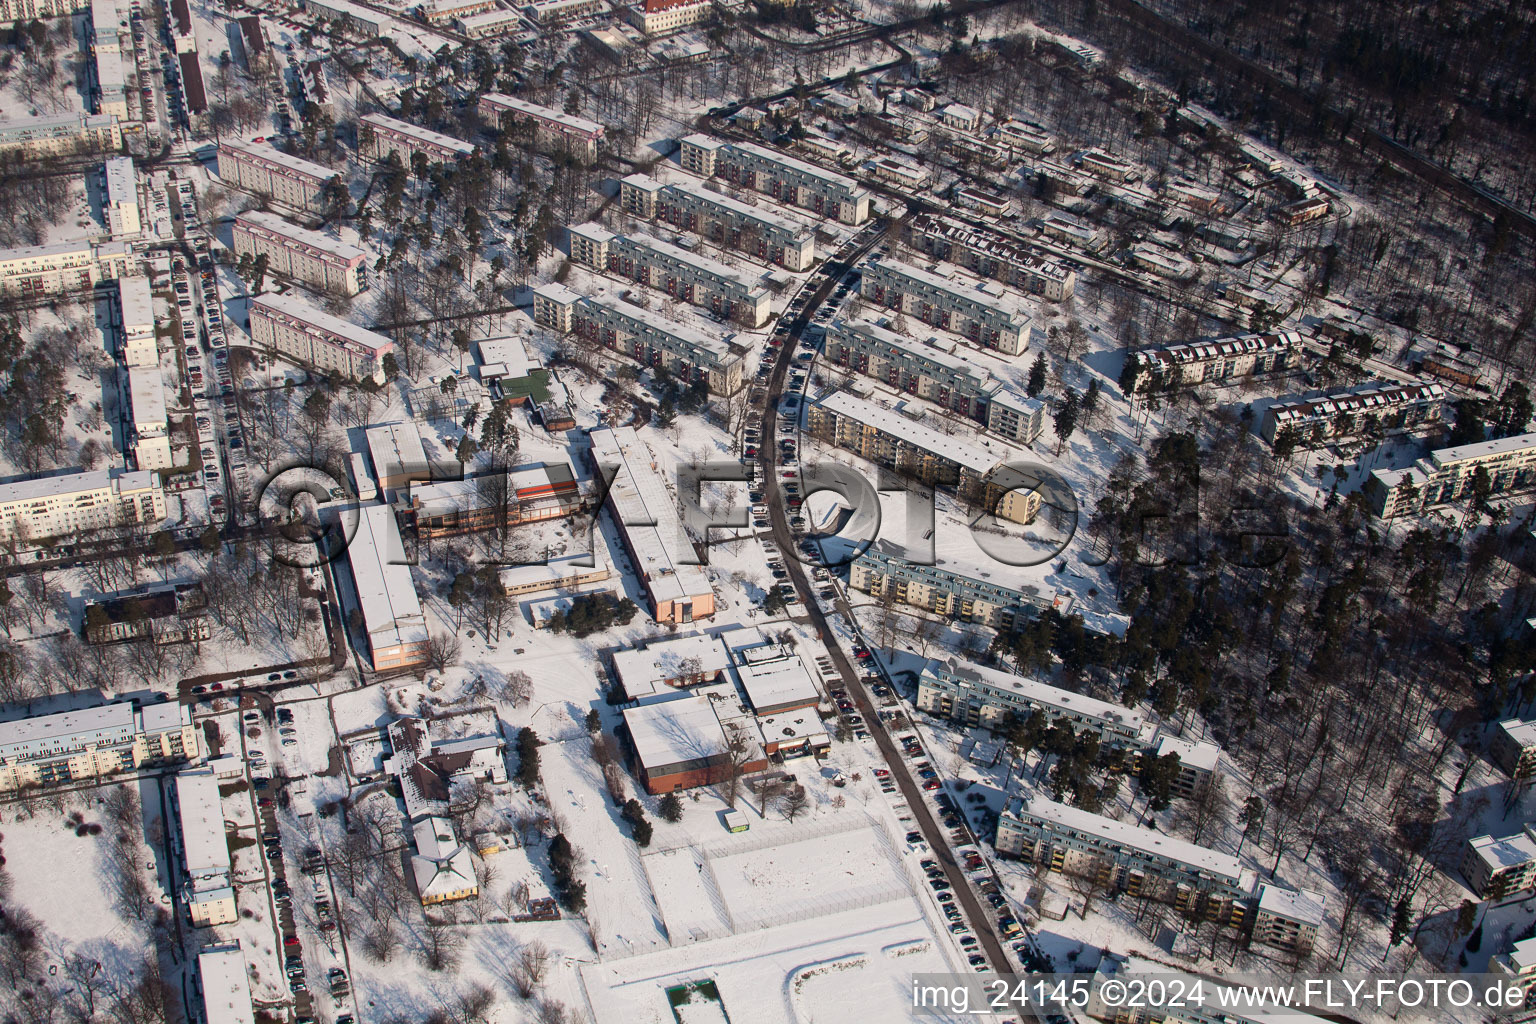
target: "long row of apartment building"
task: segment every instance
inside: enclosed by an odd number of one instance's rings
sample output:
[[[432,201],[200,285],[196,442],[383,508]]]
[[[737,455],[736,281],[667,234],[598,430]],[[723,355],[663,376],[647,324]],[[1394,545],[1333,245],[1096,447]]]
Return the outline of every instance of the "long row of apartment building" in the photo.
[[[644,365],[664,368],[691,382],[703,380],[714,395],[732,395],[742,387],[742,352],[727,336],[722,336],[672,320],[618,298],[584,296],[562,285],[551,283],[534,288],[534,320],[538,324],[563,333],[573,333],[628,356]]]
[[[1231,381],[1245,377],[1286,371],[1298,366],[1303,350],[1303,341],[1299,332],[1288,331],[1269,334],[1252,334],[1216,340],[1191,342],[1141,349],[1128,356],[1135,370],[1134,390],[1140,392],[1160,387],[1181,387]]]
[[[993,376],[988,369],[931,339],[927,342],[915,341],[890,329],[888,325],[867,320],[835,320],[827,330],[824,352],[830,362],[883,382],[899,390],[917,395],[985,425],[988,430],[1014,441],[1030,445],[1039,435],[1044,427],[1044,404],[1016,393]]]
[[[372,379],[381,383],[384,379],[383,358],[394,350],[394,344],[389,338],[336,317],[309,303],[285,294],[267,294],[252,297],[249,308],[249,331],[254,344],[272,350],[306,367],[325,373],[334,373],[351,380]]]
[[[11,249],[0,251],[0,298],[33,298],[93,288],[99,281],[119,278],[127,272],[132,260],[131,251],[124,242],[96,242],[78,241]]]
[[[1279,402],[1265,409],[1259,433],[1271,446],[1285,431],[1303,446],[1319,444],[1368,432],[1374,428],[1384,431],[1411,430],[1441,422],[1446,392],[1439,383],[1407,384],[1372,383],[1326,392],[1315,397]]]
[[[271,146],[226,139],[220,141],[218,149],[219,175],[226,181],[247,191],[266,194],[279,204],[310,213],[326,213],[327,187],[340,176],[337,171],[282,152]]]
[[[948,617],[1007,632],[1055,602],[1055,598],[1028,584],[1016,586],[992,578],[993,571],[944,555],[923,560],[910,559],[903,547],[883,538],[877,539],[853,559],[849,566],[849,586],[878,598],[888,595],[896,602]]]
[[[1015,357],[1025,351],[1028,344],[1030,313],[1026,305],[1002,287],[959,272],[941,264],[927,269],[884,257],[865,267],[860,285],[860,296],[883,306],[917,318],[930,325],[956,333],[984,347]]]
[[[159,523],[167,516],[164,493],[157,474],[147,470],[131,471],[104,469],[92,471],[75,471],[30,478],[0,484],[0,541],[37,542],[50,537],[65,537],[116,526]]]
[[[930,256],[957,264],[983,277],[991,278],[1051,301],[1061,301],[1074,295],[1077,274],[1070,266],[1031,250],[1026,243],[996,231],[976,227],[928,214],[918,214],[907,223],[907,240],[912,247]]]
[[[1490,497],[1527,490],[1536,485],[1536,432],[1435,450],[1405,469],[1376,469],[1365,483],[1364,492],[1375,514],[1384,518],[1419,515],[1432,508],[1457,501],[1472,494],[1482,486]]]
[[[730,142],[695,133],[680,140],[679,161],[685,169],[706,178],[718,175],[735,186],[763,193],[781,201],[848,224],[863,224],[870,215],[870,193],[851,178],[750,142]]]
[[[367,254],[364,250],[319,232],[301,227],[273,214],[258,209],[237,214],[232,236],[234,252],[238,255],[267,256],[269,271],[322,290],[352,296],[368,288]]]
[[[145,767],[199,760],[201,756],[188,708],[174,701],[144,704],[134,700],[17,719],[0,723],[0,792],[64,784],[74,781],[98,779]]]
[[[501,127],[515,129],[522,128],[531,131],[535,146],[543,151],[571,157],[587,165],[596,161],[605,130],[602,124],[555,109],[498,93],[487,93],[480,98],[477,110],[485,120]]]
[[[69,113],[12,119],[0,123],[0,153],[20,156],[27,159],[69,155],[87,151],[116,152],[122,150],[122,136],[118,116],[109,113],[91,114]]]
[[[709,310],[717,316],[756,328],[765,323],[770,315],[770,292],[762,274],[745,271],[642,233],[616,234],[592,222],[570,228],[570,255],[574,261],[597,270],[612,272],[663,291],[672,298]]]
[[[362,158],[382,162],[394,154],[407,169],[417,153],[423,155],[429,164],[448,163],[467,157],[475,151],[475,145],[383,114],[374,113],[358,118],[359,154]]]
[[[660,220],[700,236],[721,247],[736,250],[769,262],[777,263],[792,271],[808,270],[815,258],[814,233],[808,226],[781,213],[748,204],[708,189],[693,181],[682,181],[663,184],[643,174],[633,174],[621,180],[620,203],[624,212],[648,220]]]

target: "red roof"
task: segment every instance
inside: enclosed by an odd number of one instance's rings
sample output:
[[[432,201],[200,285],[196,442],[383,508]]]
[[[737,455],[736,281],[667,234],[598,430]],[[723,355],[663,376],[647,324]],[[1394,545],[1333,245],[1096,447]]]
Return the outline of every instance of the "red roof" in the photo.
[[[645,0],[644,10],[649,13],[667,10],[673,8],[687,5],[698,1],[696,0]]]

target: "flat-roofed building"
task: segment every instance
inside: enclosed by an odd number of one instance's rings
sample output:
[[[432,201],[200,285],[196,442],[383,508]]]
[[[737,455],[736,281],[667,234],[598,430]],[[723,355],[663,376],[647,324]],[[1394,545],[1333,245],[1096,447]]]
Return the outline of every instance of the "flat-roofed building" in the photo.
[[[1001,123],[993,130],[992,136],[1004,145],[1032,156],[1048,155],[1056,149],[1056,142],[1048,132],[1038,125],[1027,122],[1009,120]]]
[[[129,438],[138,470],[167,470],[173,465],[173,459],[167,413],[163,377],[157,365],[127,368],[132,430]]]
[[[500,571],[501,582],[509,597],[521,597],[556,590],[572,590],[608,580],[613,576],[612,566],[601,530],[591,532],[595,551],[555,557],[539,562],[505,568]],[[535,617],[534,625],[541,625]]]
[[[414,483],[431,481],[432,468],[417,428],[413,422],[396,421],[370,426],[365,430],[365,439],[379,488],[388,491],[398,490]]]
[[[128,86],[128,71],[124,56],[118,49],[96,50],[93,55],[96,75],[97,114],[116,117],[120,120],[128,120],[127,90]]]
[[[822,699],[814,675],[794,646],[764,639],[759,635],[755,643],[730,648],[735,673],[753,711],[758,717],[778,715],[794,710],[815,708]]]
[[[1254,912],[1253,941],[1303,957],[1309,955],[1314,947],[1318,932],[1324,921],[1325,899],[1320,893],[1307,890],[1292,890],[1269,882],[1258,886],[1258,897]]]
[[[604,126],[594,121],[565,113],[560,110],[497,93],[486,93],[479,99],[478,110],[486,121],[516,132],[519,128],[527,132],[536,146],[545,151],[568,155],[588,165],[595,161],[605,132]]]
[[[529,19],[542,26],[563,24],[582,19],[606,12],[609,8],[604,0],[537,0],[523,8]]]
[[[85,152],[120,152],[123,147],[119,120],[115,115],[70,113],[11,119],[0,123],[0,153],[17,154],[26,159],[53,156],[64,156]]]
[[[764,770],[769,763],[761,745],[761,736],[750,716],[739,711],[739,703],[721,692],[715,700],[707,687],[704,693],[639,704],[623,711],[639,776],[649,793],[659,795],[723,781],[733,772],[732,746],[742,748],[743,754],[735,762],[742,774]]]
[[[380,35],[390,19],[385,15],[343,0],[301,0],[303,9],[322,21],[334,22],[361,37],[372,38]]]
[[[431,539],[566,517],[574,514],[586,507],[571,465],[536,463],[496,473],[453,481],[411,483],[409,513],[420,539]]]
[[[984,347],[994,349],[1012,357],[1027,349],[1030,314],[1025,302],[996,283],[984,281],[941,264],[929,269],[881,257],[866,268],[860,284],[860,294],[871,301],[962,336]]]
[[[339,178],[338,172],[322,165],[286,154],[268,145],[248,143],[238,140],[222,139],[218,148],[218,166],[221,179],[244,190],[268,195],[279,204],[312,213],[325,213],[328,205],[327,190],[330,182]]]
[[[146,637],[161,646],[202,641],[211,638],[206,597],[201,583],[192,582],[151,587],[141,592],[120,593],[95,599],[85,605],[82,617],[82,630],[88,644],[118,644]]]
[[[1081,152],[1078,161],[1083,170],[1102,179],[1117,183],[1131,182],[1140,178],[1140,173],[1134,166],[1099,149],[1093,148]]]
[[[621,180],[620,206],[628,213],[648,219],[659,219],[676,227],[696,234],[717,245],[782,265],[792,271],[808,270],[815,257],[814,232],[789,216],[743,202],[705,188],[696,182],[680,181],[663,185],[645,175],[635,174]]]
[[[1303,348],[1301,334],[1287,331],[1263,335],[1253,334],[1209,341],[1183,343],[1138,350],[1127,357],[1135,363],[1138,372],[1133,390],[1140,392],[1156,387],[1177,387],[1226,382],[1249,376],[1286,371],[1297,367]]]
[[[448,25],[461,18],[497,9],[499,0],[427,0],[419,6],[423,16],[428,23],[437,26]]]
[[[535,319],[540,325],[564,332],[569,331],[628,356],[646,366],[662,367],[689,382],[701,381],[716,395],[732,395],[742,386],[742,357],[728,334],[722,335],[675,321],[620,299],[605,296],[585,297],[559,285],[545,285],[535,289]]]
[[[1046,595],[1033,585],[1012,586],[993,578],[990,571],[960,560],[940,556],[925,563],[907,558],[902,550],[887,540],[878,539],[850,563],[850,587],[880,598],[889,592],[897,603],[923,608],[940,615],[1007,631],[1039,611],[1056,603],[1055,595]]]
[[[374,672],[395,672],[419,668],[427,663],[428,632],[392,508],[386,505],[370,505],[359,508],[356,531],[345,548],[352,577],[357,608],[361,614],[369,664]]]
[[[125,363],[131,367],[158,365],[158,348],[155,336],[155,325],[152,290],[147,277],[134,275],[119,278],[117,282],[119,297],[118,305],[120,344]]]
[[[716,598],[710,580],[681,524],[679,513],[655,466],[655,461],[632,427],[594,429],[591,433],[589,457],[594,470],[603,480],[611,477],[606,502],[646,595],[652,617],[658,622],[683,623],[713,616]]]
[[[1509,976],[1529,994],[1536,982],[1536,937],[1514,941],[1507,951],[1493,956],[1489,962],[1489,972]]]
[[[104,778],[140,768],[201,760],[197,737],[188,707],[176,702],[149,704],[123,701],[0,722],[0,793]]]
[[[991,278],[1052,301],[1061,301],[1073,295],[1077,276],[1075,270],[1051,256],[1034,251],[1022,240],[988,229],[980,228],[927,214],[919,214],[908,221],[907,236],[912,247],[934,258],[950,261],[983,277]]]
[[[166,503],[158,475],[150,470],[128,471],[107,469],[92,471],[74,471],[13,481],[0,485],[0,540],[15,540],[23,545],[55,537],[64,537],[122,525],[159,523],[166,517]]]
[[[0,296],[8,298],[32,298],[93,288],[99,281],[114,279],[126,272],[130,261],[130,254],[125,244],[120,242],[96,243],[77,241],[56,244],[26,247],[0,251]]]
[[[113,239],[137,237],[143,228],[136,170],[131,157],[111,157],[104,162],[104,180],[105,184],[104,205],[109,233]]]
[[[1446,392],[1439,383],[1407,384],[1371,383],[1324,392],[1314,397],[1280,401],[1265,409],[1259,433],[1272,446],[1280,436],[1287,433],[1303,448],[1357,435],[1412,430],[1441,423]]]
[[[1408,468],[1374,470],[1363,491],[1376,515],[1385,518],[1419,515],[1431,508],[1460,500],[1472,493],[1484,491],[1491,496],[1525,491],[1536,484],[1536,432],[1435,450]]]
[[[719,176],[737,187],[757,191],[781,201],[848,224],[862,224],[870,215],[870,193],[854,179],[757,144],[743,141],[726,141],[694,133],[681,139],[679,158],[684,168],[703,177]]]
[[[358,120],[359,154],[362,158],[382,162],[396,154],[404,166],[409,168],[416,153],[422,154],[430,164],[455,162],[468,156],[476,150],[470,143],[381,114],[368,114]]]
[[[1483,835],[1469,840],[1462,859],[1461,871],[1470,889],[1481,899],[1499,902],[1528,895],[1536,890],[1536,830],[1528,823],[1521,832],[1502,837]]]
[[[1094,877],[1109,891],[1169,900],[1183,912],[1236,925],[1244,920],[1256,887],[1256,875],[1236,858],[1168,835],[1038,797],[1011,798],[999,818],[995,847],[999,854],[1017,857],[1046,869]]]
[[[1146,747],[1156,730],[1139,712],[1115,703],[1104,701],[1005,671],[972,664],[953,657],[929,660],[919,675],[916,703],[917,709],[967,725],[998,729],[1012,716],[1025,721],[1038,715],[1047,727],[1063,723],[1080,733],[1085,731],[1097,736],[1102,747],[1140,749]]]
[[[1536,774],[1536,720],[1506,719],[1499,723],[1491,744],[1491,752],[1496,763],[1514,780],[1524,780]]]
[[[614,272],[667,293],[670,297],[708,310],[720,317],[758,328],[770,317],[770,292],[763,274],[742,270],[643,233],[629,235],[617,234],[590,222],[570,228],[570,251],[572,260],[595,269]]]
[[[235,943],[205,947],[196,959],[205,1024],[254,1024],[255,1019],[249,986],[249,967],[239,945]]]
[[[183,896],[193,927],[205,927],[231,923],[238,919],[231,870],[231,861],[217,777],[208,767],[181,771],[176,777],[176,793],[179,831],[185,871]]]
[[[394,343],[388,338],[331,315],[318,307],[288,295],[267,293],[250,299],[249,314],[250,334],[255,345],[268,348],[289,359],[323,373],[334,373],[352,380],[372,379],[380,383],[384,381],[383,357],[393,352]]]
[[[896,333],[886,324],[863,320],[837,319],[826,332],[825,354],[831,362],[881,381],[898,390],[914,394],[981,423],[994,432],[1028,445],[1038,437],[1044,426],[1044,404],[1011,391],[986,368],[933,338],[924,343]]]
[[[489,11],[464,17],[457,22],[460,32],[472,39],[483,39],[505,34],[519,27],[522,23],[522,16],[518,11],[507,9]]]
[[[995,449],[943,433],[916,422],[901,411],[877,405],[847,392],[834,392],[807,408],[807,428],[810,434],[902,475],[913,477],[928,485],[946,487],[980,504],[990,514],[1022,525],[1033,522],[1043,503],[1039,489],[1028,486],[1006,465],[1022,453],[1000,445]]]
[[[259,210],[250,210],[237,214],[232,237],[234,250],[237,255],[268,256],[270,271],[322,290],[350,296],[368,289],[367,253],[362,249],[325,234],[298,226],[274,214]]]
[[[649,37],[677,31],[688,26],[704,21],[714,12],[713,0],[643,0],[624,9],[625,17]]]
[[[611,656],[613,672],[627,702],[643,702],[676,697],[676,691],[714,683],[732,666],[731,654],[722,638],[707,634],[694,634],[688,636],[655,639],[641,646],[614,652]]]
[[[888,157],[880,157],[868,162],[868,169],[878,178],[899,188],[914,192],[925,189],[932,183],[932,173],[928,169],[906,161]]]

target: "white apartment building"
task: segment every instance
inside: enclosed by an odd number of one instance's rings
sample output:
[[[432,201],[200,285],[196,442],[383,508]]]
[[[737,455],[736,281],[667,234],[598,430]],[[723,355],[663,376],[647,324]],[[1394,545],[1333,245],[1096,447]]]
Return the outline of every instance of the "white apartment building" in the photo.
[[[1264,882],[1258,886],[1258,897],[1254,912],[1253,941],[1289,952],[1300,957],[1310,955],[1325,917],[1325,898],[1319,893],[1308,890],[1294,890]]]
[[[204,947],[197,959],[197,972],[201,991],[205,1024],[254,1024],[255,1018],[249,985],[250,969],[237,941],[226,945]]]
[[[556,25],[578,20],[608,11],[607,4],[602,0],[538,0],[522,8],[530,19],[541,26]]]
[[[267,255],[270,271],[319,289],[351,296],[368,289],[367,253],[362,249],[322,233],[301,227],[273,214],[258,209],[237,214],[232,236],[234,252],[238,255]]]
[[[130,441],[138,470],[169,470],[173,463],[163,381],[158,365],[126,368],[131,410],[132,433]]]
[[[1056,142],[1042,127],[1031,123],[1009,120],[999,124],[992,133],[993,138],[1011,148],[1032,156],[1047,155],[1056,149]]]
[[[419,432],[413,422],[396,421],[366,427],[365,439],[378,487],[387,492],[432,479],[434,474]]]
[[[218,149],[219,176],[226,182],[247,191],[268,195],[277,203],[311,213],[324,213],[326,209],[325,190],[331,181],[338,178],[338,172],[324,166],[286,154],[271,146],[226,139],[220,141]]]
[[[113,157],[106,160],[104,166],[104,205],[109,232],[113,240],[140,236],[143,229],[137,175],[133,160],[129,157]]]
[[[478,111],[487,122],[514,130],[522,128],[531,132],[535,145],[546,151],[568,155],[588,165],[596,160],[605,129],[603,125],[559,110],[498,93],[486,93],[479,100]]]
[[[429,164],[454,162],[468,156],[475,151],[474,145],[382,114],[370,114],[358,119],[359,155],[363,158],[381,162],[396,154],[404,167],[410,168],[415,153],[422,153]]]
[[[563,333],[572,332],[632,358],[646,366],[663,367],[690,382],[704,380],[712,394],[732,395],[742,386],[742,356],[729,334],[721,335],[683,324],[617,298],[584,296],[553,282],[535,289],[535,322]]]
[[[848,224],[862,224],[870,215],[870,192],[849,177],[751,142],[729,142],[694,133],[681,139],[679,158],[684,168],[703,177],[719,176],[737,187],[757,191],[781,201]]]
[[[383,357],[393,351],[394,345],[389,338],[335,317],[310,304],[287,295],[270,294],[253,297],[250,302],[250,334],[255,344],[272,350],[300,364],[323,373],[333,372],[352,380],[370,378],[382,383],[384,378]]]
[[[0,154],[19,154],[24,160],[53,156],[65,156],[88,151],[117,152],[122,150],[122,136],[118,118],[110,114],[91,114],[70,113],[13,119],[0,122]]]
[[[504,34],[520,26],[522,22],[522,15],[515,10],[497,9],[463,17],[457,23],[460,32],[472,39],[483,39]]]
[[[1272,446],[1282,432],[1289,432],[1301,446],[1309,446],[1377,430],[1384,433],[1418,428],[1441,421],[1446,392],[1439,383],[1411,384],[1387,384],[1373,382],[1353,387],[1326,392],[1315,397],[1278,402],[1265,410],[1259,433]]]
[[[937,111],[939,118],[946,127],[963,132],[974,132],[980,127],[981,115],[975,108],[960,103],[950,103]]]
[[[127,121],[129,112],[127,97],[131,56],[127,57],[116,49],[99,50],[94,53],[94,64],[97,82],[97,114],[111,116]]]
[[[201,757],[189,708],[175,701],[141,705],[135,701],[118,702],[0,722],[0,793],[102,778],[144,767],[199,761]]]
[[[868,162],[867,167],[874,176],[892,185],[914,192],[925,189],[932,183],[932,175],[929,170],[909,162],[888,157],[880,157]]]
[[[387,16],[344,0],[302,0],[303,9],[320,20],[338,23],[361,37],[370,38],[380,35],[388,21]]]
[[[89,9],[89,0],[0,0],[0,21],[26,21],[72,15]]]
[[[678,228],[694,233],[724,248],[732,249],[797,271],[808,270],[815,258],[814,232],[798,221],[774,211],[751,205],[710,190],[695,182],[683,181],[664,185],[642,174],[634,174],[621,180],[620,206],[632,215],[646,219],[659,219]]]
[[[1139,350],[1129,356],[1138,369],[1134,390],[1139,392],[1158,386],[1175,387],[1224,382],[1248,376],[1284,371],[1296,367],[1303,349],[1300,333],[1288,331],[1264,335],[1253,334],[1204,342],[1192,342]]]
[[[89,7],[91,18],[91,44],[93,52],[121,52],[121,35],[127,31],[127,25],[116,0],[90,0]]]
[[[58,244],[19,248],[0,251],[0,297],[30,298],[92,288],[100,280],[118,278],[126,272],[130,256],[128,248],[121,242],[96,243],[78,241]]]
[[[1484,485],[1491,496],[1524,491],[1536,483],[1536,432],[1436,450],[1407,468],[1374,470],[1366,484],[1365,492],[1374,512],[1380,517],[1416,516],[1431,508],[1460,500]]]
[[[143,470],[132,472],[105,469],[96,471],[75,471],[0,484],[0,541],[16,541],[22,545],[52,537],[64,537],[116,526],[139,523],[150,524],[161,522],[166,516],[165,499],[157,473]]]
[[[148,278],[136,275],[119,278],[117,284],[119,296],[118,307],[120,343],[124,360],[128,367],[141,367],[158,366],[159,357],[155,331],[153,296]]]
[[[644,0],[625,9],[625,17],[648,36],[663,35],[706,20],[714,10],[713,0]]]
[[[971,209],[991,217],[1010,217],[1017,211],[1014,201],[1011,197],[969,186],[963,186],[954,188],[953,197],[956,204],[964,208]]]
[[[1520,832],[1500,837],[1487,834],[1470,839],[1461,861],[1461,871],[1468,886],[1480,899],[1500,902],[1536,892],[1536,824],[1528,823]]]
[[[893,332],[887,325],[866,320],[836,320],[828,327],[824,351],[828,361],[881,381],[898,390],[917,395],[985,425],[990,430],[1019,443],[1031,444],[1044,428],[1044,404],[1011,391],[987,369],[964,356],[952,345],[946,346],[933,337],[924,343]]]
[[[492,10],[498,7],[498,0],[427,0],[420,7],[423,16],[429,24],[440,26],[450,24],[459,19]]]
[[[359,508],[356,530],[345,549],[354,587],[355,606],[361,614],[366,644],[365,654],[374,672],[393,672],[419,668],[427,663],[428,631],[391,505],[370,505]]]
[[[986,282],[938,263],[932,270],[881,257],[865,268],[859,293],[874,302],[962,336],[978,344],[1010,356],[1021,355],[1027,347],[1030,313],[1024,301],[994,282]]]
[[[205,927],[231,923],[237,920],[235,894],[232,882],[231,860],[219,790],[219,781],[213,770],[203,767],[181,771],[176,777],[176,798],[179,829],[186,877],[183,883],[183,896],[193,927]]]
[[[1008,672],[971,664],[952,658],[930,660],[919,676],[916,703],[917,709],[972,726],[998,728],[1011,714],[1023,720],[1039,714],[1048,726],[1063,722],[1078,732],[1088,731],[1099,737],[1102,747],[1148,749],[1157,729],[1137,711],[1114,703],[1100,700]]]
[[[1032,252],[1026,242],[993,230],[978,228],[926,214],[919,214],[908,222],[908,240],[914,248],[934,258],[950,261],[983,277],[991,278],[1051,301],[1061,301],[1073,295],[1077,271],[1049,256]]]
[[[570,227],[570,253],[572,260],[597,270],[616,273],[665,292],[670,297],[708,310],[718,316],[753,328],[763,326],[770,314],[770,292],[761,273],[745,271],[645,234],[621,235],[593,223]]]
[[[1097,876],[1107,890],[1169,899],[1181,910],[1236,925],[1244,920],[1258,880],[1254,872],[1241,866],[1239,859],[1171,836],[1038,797],[1016,797],[1010,800],[999,818],[995,846],[999,854],[1014,856],[1050,870]]]
[[[927,564],[908,560],[896,545],[879,538],[850,563],[850,587],[880,598],[889,591],[897,602],[926,609],[937,614],[1002,630],[1013,629],[1018,622],[1055,603],[1055,595],[1045,594],[1031,584],[1015,587],[989,577],[996,575],[979,567],[941,556]]]

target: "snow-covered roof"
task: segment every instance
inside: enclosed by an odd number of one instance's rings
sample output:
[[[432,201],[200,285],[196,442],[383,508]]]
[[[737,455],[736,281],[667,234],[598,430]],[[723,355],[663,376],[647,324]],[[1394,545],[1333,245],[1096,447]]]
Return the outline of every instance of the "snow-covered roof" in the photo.
[[[121,311],[123,327],[130,336],[152,331],[154,323],[153,301],[151,288],[148,278],[141,276],[127,276],[118,279],[119,304]]]
[[[1139,734],[1147,723],[1144,716],[1130,708],[1057,687],[1029,677],[1015,675],[1009,672],[961,661],[954,657],[930,660],[922,671],[922,676],[934,681],[948,681],[967,686],[984,686],[1034,704],[1056,709],[1063,714],[1113,726],[1118,731]]]
[[[186,869],[196,883],[205,880],[219,880],[226,884],[231,865],[216,773],[207,767],[181,771],[175,779],[180,823]]]
[[[368,427],[365,432],[365,439],[376,475],[381,483],[386,480],[397,481],[401,478],[426,477],[429,471],[428,459],[418,431],[413,423],[396,421]]]
[[[135,719],[133,704],[123,701],[88,708],[76,709],[0,723],[0,757],[11,758],[66,751],[87,744],[109,745],[131,739],[134,732]]]
[[[198,957],[198,969],[202,983],[204,1009],[207,1024],[254,1024],[254,1016],[249,988],[247,962],[237,942],[228,946],[206,947]]]
[[[1178,755],[1182,766],[1209,773],[1216,770],[1222,749],[1215,744],[1205,741],[1192,742],[1175,736],[1164,735],[1159,738],[1156,750],[1157,756],[1165,756],[1171,753]]]
[[[1536,746],[1536,720],[1509,719],[1500,722],[1499,727],[1502,733],[1521,748]]]
[[[1485,835],[1469,840],[1470,851],[1480,859],[1490,874],[1536,861],[1536,839],[1529,829],[1510,836],[1500,837]]]
[[[641,647],[614,652],[612,657],[615,673],[629,700],[638,700],[669,688],[672,680],[681,680],[685,684],[711,680],[730,665],[731,659],[724,643],[717,637],[707,634],[658,640]],[[695,662],[694,666],[684,666],[689,661]]]
[[[1307,890],[1294,890],[1271,883],[1262,883],[1259,888],[1258,910],[1291,921],[1319,926],[1323,923],[1325,910],[1325,898],[1322,894]]]
[[[474,152],[475,146],[462,140],[379,113],[372,113],[359,119],[359,125],[365,125],[377,133],[398,136],[428,147],[466,156]]]
[[[363,260],[367,255],[365,250],[318,231],[310,230],[269,212],[261,210],[248,210],[237,214],[235,228],[248,230],[256,234],[263,234],[280,241],[344,263],[351,263]]]
[[[283,152],[270,145],[250,143],[235,139],[220,139],[220,149],[233,155],[264,164],[287,175],[299,175],[323,182],[338,176],[338,171],[324,166]]]
[[[423,642],[428,638],[425,620],[414,586],[392,508],[387,504],[361,506],[356,530],[347,547],[347,554],[356,588],[358,602],[372,649],[389,648]]]
[[[725,754],[727,747],[725,733],[710,698],[703,696],[689,696],[665,701],[643,704],[625,710],[624,716],[638,760],[648,770],[702,761]]]
[[[794,649],[784,645],[773,644],[743,649],[737,652],[737,677],[753,708],[761,714],[770,714],[782,708],[813,705],[819,701],[820,695],[810,671]]]
[[[839,391],[826,396],[817,405],[836,415],[873,428],[902,441],[915,448],[932,454],[980,475],[985,475],[1001,461],[1019,456],[1021,452],[990,441],[979,444],[963,438],[945,434],[917,422],[898,411],[880,406],[843,391]]]
[[[137,432],[141,434],[164,433],[167,425],[167,414],[163,379],[158,366],[126,367],[132,413],[132,421]]]

